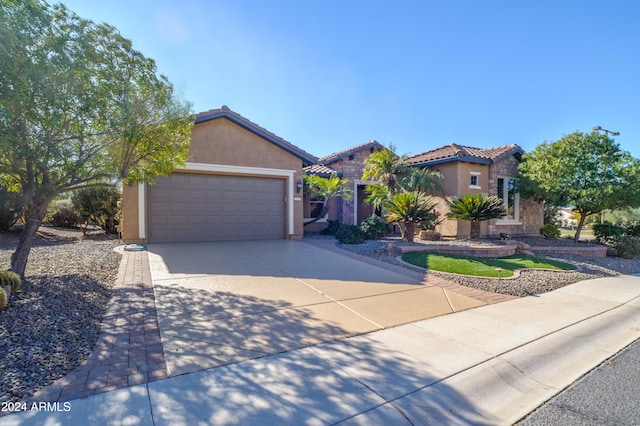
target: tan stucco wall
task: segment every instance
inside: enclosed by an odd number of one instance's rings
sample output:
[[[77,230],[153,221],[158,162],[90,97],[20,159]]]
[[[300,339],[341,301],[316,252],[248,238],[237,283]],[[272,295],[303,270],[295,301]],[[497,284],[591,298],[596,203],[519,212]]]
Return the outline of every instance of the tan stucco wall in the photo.
[[[138,193],[139,189],[137,184],[129,185],[124,183],[123,188],[121,206],[121,224],[120,222],[121,237],[125,243],[140,243],[145,241],[139,237],[138,214],[139,216],[138,203]]]
[[[435,166],[434,169],[438,170],[443,176],[443,180],[441,184],[443,196],[437,197],[438,205],[435,210],[440,213],[440,217],[446,220],[435,228],[443,237],[460,238],[468,238],[470,234],[470,223],[467,221],[458,221],[445,218],[449,210],[449,203],[462,195],[469,194],[487,193],[489,189],[489,165],[484,165],[460,162],[456,161]],[[480,188],[470,188],[471,172],[478,173],[478,183]],[[487,234],[487,223],[481,224],[481,235]]]
[[[303,177],[302,160],[294,155],[231,121],[225,118],[220,118],[195,124],[192,131],[188,162],[274,169],[294,171],[293,185],[294,191],[294,234],[287,237],[292,238],[303,238],[303,208],[302,193],[297,193],[295,189],[297,181]],[[123,192],[122,208],[124,217],[123,238],[125,242],[141,242],[138,232],[138,199],[137,186],[125,188]],[[286,189],[290,183],[286,177]],[[290,214],[287,208],[286,215]]]

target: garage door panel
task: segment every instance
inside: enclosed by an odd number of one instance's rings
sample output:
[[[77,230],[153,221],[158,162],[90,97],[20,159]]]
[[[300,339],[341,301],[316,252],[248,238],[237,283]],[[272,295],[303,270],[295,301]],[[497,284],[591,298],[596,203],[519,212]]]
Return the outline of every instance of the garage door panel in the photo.
[[[285,181],[281,179],[236,176],[177,173],[169,176],[157,178],[155,185],[149,186],[147,199],[149,238],[150,242],[187,241],[243,240],[252,239],[276,239],[285,237]]]

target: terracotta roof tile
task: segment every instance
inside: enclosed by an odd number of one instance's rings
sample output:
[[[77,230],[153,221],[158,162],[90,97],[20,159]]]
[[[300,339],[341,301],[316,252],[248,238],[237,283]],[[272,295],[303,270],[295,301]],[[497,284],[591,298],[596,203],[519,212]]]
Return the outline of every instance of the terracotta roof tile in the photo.
[[[260,136],[265,138],[302,159],[305,164],[311,164],[316,163],[318,159],[313,155],[296,146],[255,123],[239,114],[231,110],[225,105],[218,108],[198,113],[195,119],[195,123],[205,122],[211,120],[222,117],[228,118]]]
[[[454,143],[431,150],[408,158],[407,161],[412,164],[417,164],[452,161],[483,162],[493,163],[507,156],[514,155],[519,155],[524,152],[518,145],[514,144],[490,148],[478,148],[459,145]]]
[[[303,168],[303,171],[308,174],[326,175],[328,176],[334,173],[337,173],[337,171],[331,168],[321,164],[314,164]]]
[[[356,153],[369,149],[380,149],[384,148],[382,144],[374,140],[370,141],[345,150],[341,151],[319,158],[317,162],[324,164],[329,164],[343,158]]]

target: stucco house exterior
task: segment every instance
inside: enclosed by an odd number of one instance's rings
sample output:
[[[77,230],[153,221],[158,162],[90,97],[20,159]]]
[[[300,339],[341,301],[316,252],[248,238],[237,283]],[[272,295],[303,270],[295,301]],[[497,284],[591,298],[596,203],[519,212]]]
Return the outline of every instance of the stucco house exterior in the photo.
[[[189,158],[186,164],[165,177],[158,177],[153,184],[125,185],[123,189],[121,231],[123,240],[128,243],[151,242],[198,241],[297,238],[303,237],[303,168],[317,162],[317,158],[222,105],[222,107],[197,114],[192,132]]]
[[[484,222],[481,227],[481,236],[498,237],[502,233],[510,235],[538,235],[540,229],[543,225],[543,205],[521,197],[515,190],[515,180],[519,163],[524,150],[515,144],[483,149],[454,144],[450,144],[410,157],[407,161],[415,167],[430,167],[439,171],[443,176],[442,185],[442,193],[435,196],[438,203],[436,210],[444,218],[449,209],[449,202],[462,195],[468,194],[487,193],[502,198],[508,215],[501,219]],[[444,237],[468,238],[470,231],[470,222],[464,221],[446,220],[435,229]]]
[[[306,227],[306,231],[314,231],[325,227],[326,220],[337,220],[345,224],[358,224],[373,213],[373,207],[363,201],[369,196],[365,191],[366,187],[370,182],[365,182],[361,180],[366,159],[374,152],[385,148],[378,142],[374,140],[319,158],[317,164],[305,167],[304,172],[325,177],[329,177],[333,173],[337,173],[340,177],[349,179],[353,195],[353,199],[338,198],[333,200],[326,218]],[[318,201],[311,200],[306,193],[305,204],[305,221],[310,221],[318,210]]]

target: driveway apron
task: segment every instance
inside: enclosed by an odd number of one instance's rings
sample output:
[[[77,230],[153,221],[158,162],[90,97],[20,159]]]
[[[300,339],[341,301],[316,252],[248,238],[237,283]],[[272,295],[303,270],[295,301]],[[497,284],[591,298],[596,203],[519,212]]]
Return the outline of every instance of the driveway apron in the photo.
[[[149,261],[155,294],[158,319],[169,377],[310,346],[483,305],[482,301],[450,292],[446,289],[299,241],[283,240],[261,241],[149,244]]]

